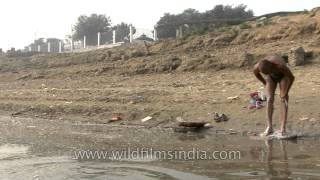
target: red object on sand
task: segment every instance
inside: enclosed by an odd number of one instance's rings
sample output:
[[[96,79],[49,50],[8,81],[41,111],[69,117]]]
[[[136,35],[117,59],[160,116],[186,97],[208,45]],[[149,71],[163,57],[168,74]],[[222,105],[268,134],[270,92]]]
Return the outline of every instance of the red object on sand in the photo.
[[[250,104],[248,105],[248,109],[259,109],[263,107],[262,101],[259,95],[259,92],[252,92],[254,93],[250,93],[251,101],[250,99]]]
[[[249,96],[253,97],[257,96],[259,93],[258,92],[254,92],[249,94],[251,95]]]

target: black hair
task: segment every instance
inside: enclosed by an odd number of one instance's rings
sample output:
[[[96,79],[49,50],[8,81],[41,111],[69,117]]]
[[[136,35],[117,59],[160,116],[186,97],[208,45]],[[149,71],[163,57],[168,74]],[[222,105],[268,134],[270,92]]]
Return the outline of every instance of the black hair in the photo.
[[[264,59],[260,61],[259,64],[259,70],[263,73],[267,73],[272,67],[272,63],[269,61],[265,59]]]

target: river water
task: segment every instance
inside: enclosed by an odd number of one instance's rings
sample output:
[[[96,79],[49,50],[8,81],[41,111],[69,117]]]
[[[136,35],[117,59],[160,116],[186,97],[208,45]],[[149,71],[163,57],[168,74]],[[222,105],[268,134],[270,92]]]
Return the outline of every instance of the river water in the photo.
[[[316,136],[303,137],[293,141],[253,139],[244,133],[230,134],[210,129],[199,132],[178,133],[168,129],[150,129],[135,127],[112,127],[104,125],[80,124],[42,120],[2,117],[0,128],[0,179],[79,179],[179,179],[271,179],[320,179],[320,138]],[[148,152],[140,155],[136,152],[135,156],[116,159],[104,158],[97,159],[89,158],[80,158],[75,155],[80,152],[104,152],[129,151],[133,152],[144,149]],[[150,156],[151,149],[169,154],[168,152],[194,152],[184,156]],[[213,160],[210,156],[213,151],[218,152],[240,152],[235,158],[223,156]],[[195,157],[195,152],[208,153],[205,158]]]

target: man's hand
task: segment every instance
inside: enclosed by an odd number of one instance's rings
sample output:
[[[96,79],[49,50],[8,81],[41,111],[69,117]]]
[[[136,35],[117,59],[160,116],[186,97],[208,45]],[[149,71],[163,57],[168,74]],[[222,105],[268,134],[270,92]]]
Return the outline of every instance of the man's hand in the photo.
[[[257,79],[263,83],[264,87],[266,86],[266,81],[262,76],[260,73],[260,71],[258,67],[258,65],[257,63],[254,67],[253,74],[254,72],[254,74],[257,78]]]

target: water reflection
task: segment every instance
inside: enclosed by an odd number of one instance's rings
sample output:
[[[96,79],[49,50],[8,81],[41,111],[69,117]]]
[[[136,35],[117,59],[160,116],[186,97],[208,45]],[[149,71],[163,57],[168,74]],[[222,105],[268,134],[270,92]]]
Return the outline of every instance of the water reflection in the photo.
[[[265,143],[267,148],[266,159],[266,169],[265,167],[266,174],[266,179],[274,179],[275,177],[280,178],[286,179],[289,178],[292,173],[289,169],[289,165],[287,151],[287,145],[288,141],[281,141],[283,140],[278,141],[280,148],[280,157],[279,159],[274,156],[274,152],[276,148],[273,147],[277,144],[275,144],[275,140],[266,140]]]

